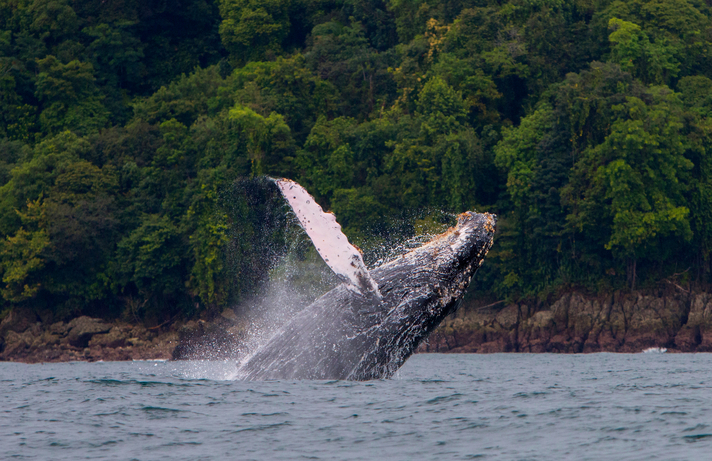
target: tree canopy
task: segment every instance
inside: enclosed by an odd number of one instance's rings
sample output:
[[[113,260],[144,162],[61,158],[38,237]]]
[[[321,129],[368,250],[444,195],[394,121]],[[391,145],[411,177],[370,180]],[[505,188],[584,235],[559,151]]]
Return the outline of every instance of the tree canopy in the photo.
[[[267,175],[288,177],[305,185],[325,209],[333,210],[349,236],[361,244],[402,233],[411,234],[437,212],[488,211],[500,215],[498,238],[478,281],[478,289],[499,299],[541,296],[575,287],[595,291],[652,287],[665,281],[696,283],[704,287],[712,283],[712,157],[707,156],[712,136],[712,9],[701,0],[505,0],[180,0],[176,1],[14,0],[0,4],[0,292],[4,311],[18,305],[56,319],[82,314],[127,318],[157,325],[171,318],[236,304],[252,293],[267,274],[266,249],[285,229],[270,207],[277,198],[247,181]]]

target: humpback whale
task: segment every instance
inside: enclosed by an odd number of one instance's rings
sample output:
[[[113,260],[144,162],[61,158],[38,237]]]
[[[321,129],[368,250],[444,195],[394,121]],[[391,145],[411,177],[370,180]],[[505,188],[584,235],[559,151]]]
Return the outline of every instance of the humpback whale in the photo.
[[[369,380],[387,378],[393,375],[428,335],[448,315],[456,310],[471,280],[492,245],[496,220],[495,215],[466,212],[458,216],[457,225],[424,245],[369,271],[364,264],[359,251],[349,243],[332,214],[324,212],[309,194],[295,182],[283,179],[276,182],[321,256],[343,282],[299,312],[269,340],[238,365],[237,378],[246,380],[313,379]]]

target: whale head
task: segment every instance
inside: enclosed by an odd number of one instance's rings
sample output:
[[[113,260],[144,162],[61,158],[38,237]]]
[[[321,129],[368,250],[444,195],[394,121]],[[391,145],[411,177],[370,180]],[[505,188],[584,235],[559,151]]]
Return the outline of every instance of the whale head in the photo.
[[[457,225],[418,248],[370,272],[378,284],[383,298],[378,307],[375,321],[366,323],[373,324],[373,330],[378,336],[377,344],[361,361],[351,374],[350,379],[362,380],[392,375],[413,352],[432,330],[436,328],[446,316],[456,311],[475,273],[482,263],[492,244],[495,231],[496,216],[486,213],[465,212],[459,215]]]

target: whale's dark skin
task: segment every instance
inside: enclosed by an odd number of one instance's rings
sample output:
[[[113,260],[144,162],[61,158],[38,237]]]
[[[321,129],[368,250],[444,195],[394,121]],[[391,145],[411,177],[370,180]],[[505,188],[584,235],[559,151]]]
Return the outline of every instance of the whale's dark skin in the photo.
[[[397,259],[372,270],[371,275],[378,285],[382,298],[362,294],[344,284],[328,292],[302,311],[238,368],[238,378],[253,380],[294,379],[326,379],[367,380],[391,377],[428,335],[448,315],[456,310],[472,278],[491,246],[495,228],[494,215],[468,212],[458,216],[458,225],[426,244]]]

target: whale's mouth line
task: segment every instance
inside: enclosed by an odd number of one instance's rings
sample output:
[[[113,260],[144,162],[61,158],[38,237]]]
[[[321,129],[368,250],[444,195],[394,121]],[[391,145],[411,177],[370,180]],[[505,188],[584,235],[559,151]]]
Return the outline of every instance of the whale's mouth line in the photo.
[[[444,251],[448,250],[451,252],[450,257],[454,257],[458,250],[468,245],[476,245],[479,236],[477,231],[484,231],[484,233],[493,234],[496,222],[496,216],[488,213],[481,214],[485,218],[480,222],[476,222],[474,218],[476,215],[471,212],[466,212],[458,215],[458,222],[456,226],[451,227],[444,232],[435,236],[430,240],[419,247],[415,248],[404,254],[373,269],[373,270],[385,268],[391,265],[397,265],[401,259],[406,258],[415,254],[432,251],[437,255]],[[449,237],[454,237],[455,241],[450,243],[446,248],[441,247]],[[483,249],[485,254],[477,255],[479,257],[484,257],[490,249],[491,243]]]

